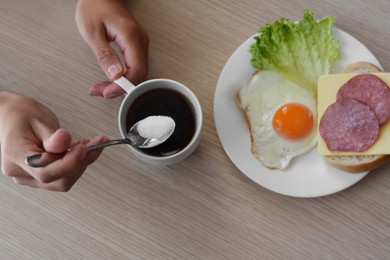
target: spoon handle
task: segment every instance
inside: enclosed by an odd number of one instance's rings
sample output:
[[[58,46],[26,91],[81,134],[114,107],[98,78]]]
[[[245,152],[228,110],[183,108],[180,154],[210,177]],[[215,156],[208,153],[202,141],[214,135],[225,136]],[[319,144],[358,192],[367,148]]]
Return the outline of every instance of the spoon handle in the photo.
[[[87,146],[87,151],[89,152],[101,149],[105,147],[114,145],[123,144],[130,144],[129,140],[127,139],[116,139],[118,140],[113,140],[98,144],[91,145]]]
[[[35,168],[42,167],[46,166],[53,162],[58,160],[64,157],[67,152],[59,153],[53,153],[46,152],[42,153],[37,153],[26,157],[25,162],[30,166]],[[89,152],[101,149],[105,147],[114,145],[130,143],[127,139],[116,139],[118,140],[113,140],[98,144],[91,145],[87,147],[87,152]]]
[[[128,80],[124,77],[123,76],[114,81],[117,85],[119,85],[122,89],[126,91],[126,94],[130,93],[131,91],[135,89],[135,85],[133,84]]]

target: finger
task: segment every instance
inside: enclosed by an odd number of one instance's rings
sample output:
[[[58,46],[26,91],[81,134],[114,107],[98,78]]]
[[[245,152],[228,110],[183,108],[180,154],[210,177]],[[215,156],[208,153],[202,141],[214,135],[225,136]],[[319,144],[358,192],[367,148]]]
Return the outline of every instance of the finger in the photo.
[[[23,185],[33,187],[38,189],[37,180],[30,176],[31,177],[25,176],[17,176],[19,177],[14,177],[12,178],[15,183],[19,185]]]
[[[89,94],[93,96],[102,96],[108,99],[123,95],[125,91],[120,87],[114,83],[112,82],[108,82],[104,81],[106,82],[102,82],[92,85],[90,89]]]
[[[38,188],[52,191],[65,192],[69,191],[74,185],[82,175],[85,170],[85,168],[81,168],[79,172],[71,176],[54,181],[50,183],[43,183],[38,181],[32,177],[17,177],[13,178],[13,180],[16,184],[21,185],[28,186],[34,188]]]
[[[81,138],[81,139],[77,141],[73,146],[72,144],[72,147],[77,144],[82,144],[86,145],[91,141],[89,139],[85,138]]]
[[[124,61],[127,69],[124,76],[136,85],[143,81],[147,78],[149,64],[148,59],[148,43],[144,43],[139,41],[132,40],[130,37],[132,36],[127,36],[123,43],[119,39],[118,44],[123,52]]]
[[[92,49],[101,68],[109,79],[114,80],[118,78],[123,75],[124,71],[123,67],[119,58],[114,49],[110,46],[104,29],[100,29],[96,31],[96,32],[86,39],[87,43]]]
[[[13,165],[14,171],[13,169],[14,174],[12,176],[15,183],[22,185],[54,191],[59,191],[64,192],[69,191],[86,170],[86,168],[98,158],[102,151],[103,150],[87,153],[85,145],[88,141],[88,145],[97,144],[109,140],[106,136],[101,135],[94,138],[90,141],[86,139],[81,139],[73,146],[72,150],[67,153],[64,158],[59,160],[44,168],[32,168],[25,165],[25,169],[20,168],[16,170],[19,166]],[[31,176],[27,174],[26,170],[30,172]],[[16,174],[17,171],[21,174]]]
[[[92,85],[89,90],[89,95],[94,96],[103,96],[103,92],[106,87],[111,84],[113,83],[108,81],[104,81]]]
[[[134,84],[136,85],[146,80],[147,79],[148,71],[148,60],[144,58],[146,57],[140,54],[138,50],[139,48],[135,46],[131,49],[130,47],[124,54],[124,58],[127,69],[124,75],[124,76]]]
[[[46,151],[54,153],[60,153],[65,151],[69,148],[71,144],[72,138],[70,133],[64,129],[58,128],[60,126],[57,124],[53,125],[46,122],[34,121],[33,126],[36,134],[43,144],[43,147]]]
[[[147,80],[148,68],[148,63],[147,55],[143,55],[143,50],[137,45],[132,44],[134,43],[129,43],[129,47],[125,48],[123,53],[125,62],[127,69],[124,75],[129,81],[136,85],[143,81]],[[114,83],[110,84],[100,85],[95,87],[95,93],[98,93],[108,99],[114,98],[122,95],[126,92],[124,90]]]
[[[83,144],[75,144],[71,150],[67,152],[63,158],[56,161],[43,168],[36,168],[30,169],[30,174],[36,179],[40,182],[45,183],[50,183],[60,179],[68,177],[73,175],[77,172],[82,168],[84,169],[98,158],[101,153],[101,151],[87,153],[87,147]],[[96,136],[89,144],[95,144],[103,142],[108,140],[108,138],[104,136]]]
[[[3,158],[2,167],[2,174],[8,177],[30,177],[30,175],[24,170],[16,164],[5,158]]]
[[[93,163],[101,154],[103,150],[104,149],[100,149],[100,150],[93,151],[88,153],[85,157],[83,161],[83,165],[86,166],[87,166]],[[89,145],[97,144],[105,142],[109,140],[106,136],[100,135],[101,136],[97,136],[91,140],[88,144]]]
[[[103,91],[103,96],[108,99],[114,98],[116,97],[121,96],[126,92],[123,89],[116,84],[114,83],[107,85],[105,89]]]
[[[77,144],[70,150],[66,153],[64,157],[42,168],[33,168],[25,164],[21,167],[26,171],[33,177],[40,182],[45,183],[49,183],[59,179],[67,177],[72,175],[80,169],[83,165],[82,163],[85,157],[87,152],[87,147],[83,144]]]
[[[45,133],[43,137],[42,136],[43,141],[43,145],[45,150],[52,153],[60,153],[65,151],[70,148],[72,140],[70,133],[63,129],[57,129],[54,133],[48,132],[50,131],[45,131]]]
[[[48,190],[55,191],[64,192],[68,192],[81,177],[85,171],[87,167],[83,167],[85,168],[81,168],[78,173],[75,174],[66,178],[50,183],[50,184],[47,188]]]

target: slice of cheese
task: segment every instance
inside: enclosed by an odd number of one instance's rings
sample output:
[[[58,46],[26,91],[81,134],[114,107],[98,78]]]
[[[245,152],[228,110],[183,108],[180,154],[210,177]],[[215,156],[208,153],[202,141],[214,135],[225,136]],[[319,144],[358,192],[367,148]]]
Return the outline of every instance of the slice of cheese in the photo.
[[[318,104],[318,125],[322,117],[322,116],[327,108],[336,101],[337,92],[345,82],[358,74],[330,74],[328,75],[324,75],[319,78],[318,85],[318,92],[317,96]],[[385,154],[390,154],[390,120],[384,124],[386,125],[381,126],[379,136],[374,145],[364,152],[336,152],[328,150],[325,142],[322,138],[320,134],[318,134],[318,152],[322,155],[362,155]],[[380,78],[390,87],[390,73],[372,73]]]

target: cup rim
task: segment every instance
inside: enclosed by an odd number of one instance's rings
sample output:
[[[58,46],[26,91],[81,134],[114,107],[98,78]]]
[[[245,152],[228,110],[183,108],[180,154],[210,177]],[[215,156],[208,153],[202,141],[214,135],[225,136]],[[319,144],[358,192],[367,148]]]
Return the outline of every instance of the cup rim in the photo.
[[[190,142],[183,149],[176,153],[170,155],[164,156],[156,156],[150,155],[141,151],[135,147],[128,145],[132,152],[148,161],[152,160],[156,162],[161,162],[170,160],[180,156],[186,153],[195,146],[196,146],[199,141],[203,126],[203,111],[199,100],[193,91],[188,87],[182,83],[175,80],[162,78],[155,78],[143,82],[137,85],[135,89],[126,95],[121,104],[120,109],[118,115],[118,124],[121,136],[124,138],[126,134],[123,130],[121,126],[122,112],[123,107],[131,94],[139,87],[141,87],[149,83],[152,83],[158,81],[163,81],[171,83],[178,85],[186,91],[186,93],[180,92],[182,94],[189,100],[192,105],[195,112],[196,122],[196,128],[193,136]],[[157,87],[155,88],[150,88],[152,89],[165,88],[163,87]]]

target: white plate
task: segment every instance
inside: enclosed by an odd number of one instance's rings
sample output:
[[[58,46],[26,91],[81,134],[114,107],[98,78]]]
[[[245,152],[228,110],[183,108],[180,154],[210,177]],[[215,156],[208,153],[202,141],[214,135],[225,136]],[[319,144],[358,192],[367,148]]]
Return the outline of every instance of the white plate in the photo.
[[[214,101],[214,115],[217,132],[223,147],[225,151],[234,164],[250,179],[267,189],[284,195],[296,197],[317,197],[332,194],[349,187],[365,177],[367,173],[351,174],[340,171],[327,165],[318,153],[316,147],[307,153],[293,160],[288,169],[284,170],[271,170],[265,167],[251,154],[249,130],[243,114],[237,104],[237,93],[247,82],[255,69],[251,66],[249,48],[254,41],[254,35],[247,40],[234,52],[225,65],[222,71],[217,84]],[[368,61],[382,68],[375,56],[359,41],[344,31],[334,28],[334,36],[341,41],[341,57],[335,67],[334,72],[355,61]]]

